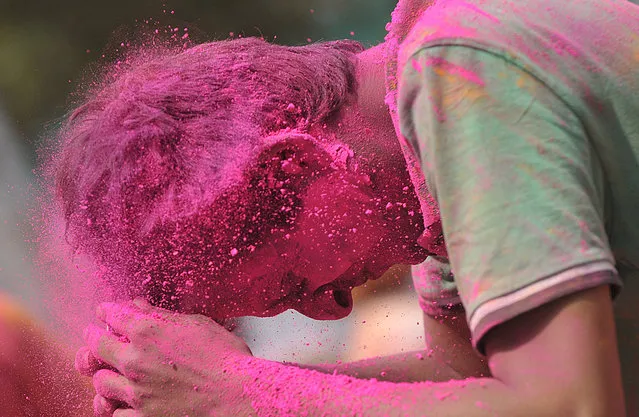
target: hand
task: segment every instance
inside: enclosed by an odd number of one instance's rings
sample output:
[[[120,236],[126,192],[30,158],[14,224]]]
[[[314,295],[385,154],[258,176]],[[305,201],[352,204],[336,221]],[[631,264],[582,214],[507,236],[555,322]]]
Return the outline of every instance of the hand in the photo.
[[[234,371],[243,360],[253,358],[245,342],[205,316],[180,314],[153,307],[141,299],[124,304],[106,303],[99,306],[96,313],[99,319],[108,325],[112,331],[89,325],[85,333],[87,347],[80,350],[76,357],[76,367],[84,374],[92,374],[97,395],[94,400],[95,416],[134,417],[188,416],[194,417],[254,414],[249,404],[244,403],[242,374]]]

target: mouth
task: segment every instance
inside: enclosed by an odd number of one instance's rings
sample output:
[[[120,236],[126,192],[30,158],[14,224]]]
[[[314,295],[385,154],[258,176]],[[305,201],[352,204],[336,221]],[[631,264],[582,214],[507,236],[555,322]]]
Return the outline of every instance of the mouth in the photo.
[[[341,278],[321,286],[311,293],[306,293],[302,290],[303,295],[297,294],[296,298],[298,301],[295,309],[308,317],[318,320],[332,320],[344,318],[349,315],[353,308],[353,297],[351,292],[354,288],[364,284],[366,281],[378,278],[377,274],[367,268],[363,268],[355,266],[352,268],[353,274],[344,274]]]
[[[343,318],[347,316],[351,313],[353,306],[353,300],[350,289],[338,287],[333,283],[323,285],[312,294],[310,294],[297,305],[295,309],[306,316],[316,320],[335,320]]]
[[[352,304],[352,296],[350,291],[348,290],[332,290],[332,294],[335,301],[338,305],[344,308],[349,308]]]
[[[326,284],[316,290],[312,297],[319,302],[321,302],[324,307],[329,307],[330,309],[347,310],[349,314],[353,306],[353,300],[351,292],[353,286],[339,285],[334,282],[332,283]]]

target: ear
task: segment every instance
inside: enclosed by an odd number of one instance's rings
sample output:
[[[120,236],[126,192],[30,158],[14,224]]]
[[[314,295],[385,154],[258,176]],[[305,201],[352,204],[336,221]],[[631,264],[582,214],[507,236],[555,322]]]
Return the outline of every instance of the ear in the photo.
[[[331,168],[333,159],[328,151],[320,144],[316,138],[308,134],[292,132],[286,132],[264,138],[263,142],[264,146],[257,158],[255,166],[262,171],[262,175],[266,174],[273,178],[284,179],[297,182],[306,179],[306,180],[319,175]]]

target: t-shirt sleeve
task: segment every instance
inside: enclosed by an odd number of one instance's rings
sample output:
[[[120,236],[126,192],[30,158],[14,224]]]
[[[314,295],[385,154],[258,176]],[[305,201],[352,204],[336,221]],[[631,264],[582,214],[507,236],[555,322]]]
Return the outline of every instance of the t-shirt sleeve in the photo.
[[[452,45],[423,48],[406,61],[400,79],[399,111],[402,134],[421,163],[428,189],[439,206],[447,249],[456,285],[465,308],[474,343],[480,350],[483,336],[496,325],[565,295],[604,284],[620,286],[604,225],[604,175],[581,122],[574,112],[535,75],[503,56],[470,46]]]

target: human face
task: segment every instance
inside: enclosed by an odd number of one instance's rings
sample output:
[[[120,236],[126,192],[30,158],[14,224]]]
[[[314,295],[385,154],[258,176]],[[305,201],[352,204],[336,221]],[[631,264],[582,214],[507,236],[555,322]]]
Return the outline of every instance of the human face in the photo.
[[[288,309],[294,309],[314,319],[337,319],[345,317],[351,312],[353,304],[351,290],[371,279],[377,279],[391,266],[407,259],[397,255],[395,231],[388,219],[389,210],[373,191],[368,177],[345,171],[338,170],[317,179],[307,190],[303,198],[303,209],[290,229],[277,231],[251,253],[231,264],[223,273],[224,277],[200,282],[205,288],[193,289],[200,294],[209,294],[209,307],[217,311],[199,311],[205,314],[226,317],[249,315],[256,316],[274,316]]]
[[[293,236],[298,252],[298,259],[292,269],[293,273],[302,279],[305,285],[305,291],[309,298],[293,307],[307,316],[318,319],[337,319],[347,316],[352,309],[352,302],[351,290],[371,279],[378,279],[397,260],[382,251],[385,240],[390,231],[373,193],[367,177],[348,172],[340,171],[326,176],[315,182],[304,197],[304,209],[298,221]]]

